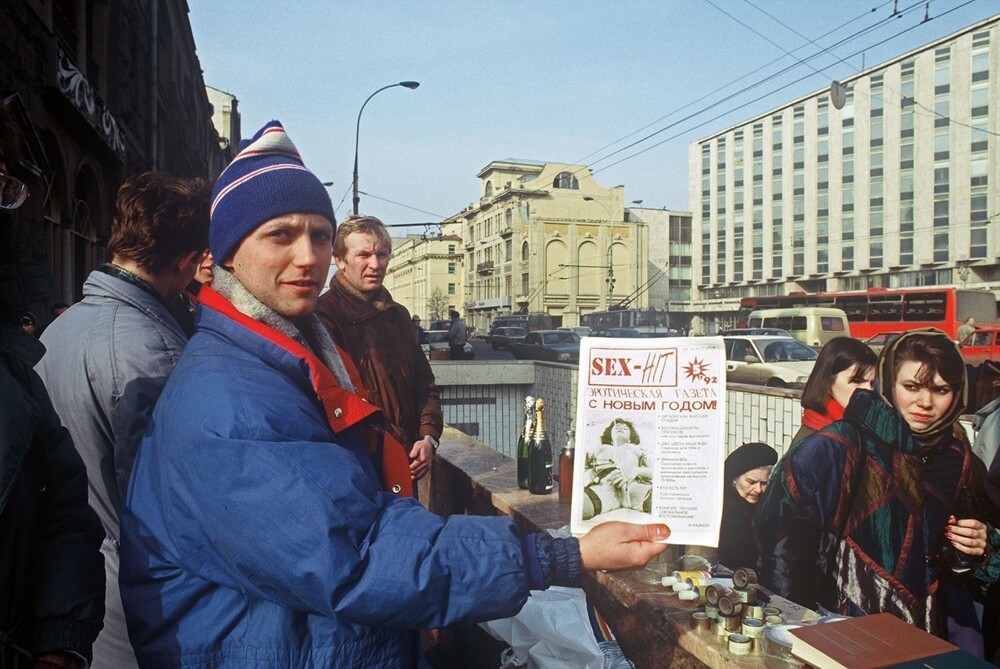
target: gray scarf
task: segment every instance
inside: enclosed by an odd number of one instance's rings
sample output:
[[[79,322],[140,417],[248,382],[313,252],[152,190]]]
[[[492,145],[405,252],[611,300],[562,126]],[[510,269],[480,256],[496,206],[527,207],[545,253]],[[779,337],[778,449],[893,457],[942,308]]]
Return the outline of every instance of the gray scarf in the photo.
[[[316,315],[312,314],[305,318],[293,320],[279,314],[262,303],[246,289],[234,275],[218,265],[213,265],[212,289],[230,302],[238,311],[251,318],[271,327],[294,340],[315,353],[332,372],[341,388],[354,392],[354,388],[346,368],[329,334]]]

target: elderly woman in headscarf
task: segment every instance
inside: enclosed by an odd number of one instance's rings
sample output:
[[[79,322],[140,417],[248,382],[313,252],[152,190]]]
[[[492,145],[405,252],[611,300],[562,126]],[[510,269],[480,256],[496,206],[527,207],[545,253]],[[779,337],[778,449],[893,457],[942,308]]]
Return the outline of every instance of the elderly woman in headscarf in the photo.
[[[723,510],[718,549],[718,562],[730,568],[755,567],[757,562],[757,551],[751,525],[754,508],[766,490],[772,467],[778,460],[778,453],[766,443],[745,443],[732,452],[726,459],[724,467],[726,486],[724,490]]]
[[[1000,536],[994,528],[975,518],[955,518],[953,513],[963,488],[982,493],[982,467],[956,422],[966,403],[967,389],[964,363],[956,346],[946,334],[932,328],[907,332],[884,348],[877,368],[877,391],[856,389],[842,418],[793,446],[776,467],[768,489],[755,514],[755,526],[760,543],[759,581],[777,593],[801,604],[853,616],[887,611],[982,657],[982,643],[968,587],[938,556],[953,549],[973,561],[971,574],[984,582],[994,581],[1000,572]]]

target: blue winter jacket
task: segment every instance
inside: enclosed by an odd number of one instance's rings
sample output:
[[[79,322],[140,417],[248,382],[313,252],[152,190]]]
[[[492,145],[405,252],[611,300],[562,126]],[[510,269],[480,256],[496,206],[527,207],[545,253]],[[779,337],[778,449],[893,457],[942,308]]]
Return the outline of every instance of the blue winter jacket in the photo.
[[[137,457],[122,514],[121,587],[132,641],[142,667],[404,667],[415,665],[414,630],[512,616],[522,607],[530,591],[522,544],[510,518],[437,517],[411,498],[399,498],[384,491],[357,426],[336,433],[330,428],[302,360],[221,313],[202,304],[197,328],[160,397]]]

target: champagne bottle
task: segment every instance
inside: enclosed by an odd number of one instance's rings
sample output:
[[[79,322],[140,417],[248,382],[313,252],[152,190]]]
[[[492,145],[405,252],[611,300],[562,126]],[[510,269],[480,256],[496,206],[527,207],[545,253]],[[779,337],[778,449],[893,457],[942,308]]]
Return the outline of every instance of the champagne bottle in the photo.
[[[528,479],[530,444],[533,422],[534,398],[530,395],[525,398],[523,417],[523,424],[519,432],[516,455],[517,467],[517,479],[519,488],[524,489],[528,489]]]
[[[560,502],[570,502],[572,497],[575,445],[575,434],[573,430],[567,430],[567,440],[560,455],[559,466],[559,498]]]
[[[530,441],[529,468],[529,492],[533,494],[550,494],[553,489],[552,469],[553,461],[552,447],[546,434],[544,424],[544,401],[541,397],[535,400],[534,417],[534,427]]]
[[[965,484],[960,490],[952,514],[957,520],[968,519],[982,520],[980,517],[984,502]],[[958,550],[944,536],[943,543],[943,555],[945,563],[953,572],[958,573],[966,572],[982,563],[983,558],[969,555]]]

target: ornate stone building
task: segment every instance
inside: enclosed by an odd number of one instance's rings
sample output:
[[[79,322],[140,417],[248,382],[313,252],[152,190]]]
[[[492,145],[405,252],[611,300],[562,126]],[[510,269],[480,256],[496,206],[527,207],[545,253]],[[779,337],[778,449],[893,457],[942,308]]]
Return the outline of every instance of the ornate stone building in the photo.
[[[179,175],[213,178],[221,170],[224,160],[196,54],[186,0],[6,0],[0,25],[0,98],[23,134],[22,160],[8,169],[27,183],[31,197],[18,211],[0,213],[0,271],[9,299],[29,303],[44,322],[52,302],[79,300],[84,277],[105,258],[111,211],[118,185],[129,175],[154,168]]]
[[[582,314],[624,303],[636,308],[647,308],[647,226],[641,221],[626,221],[623,200],[624,186],[606,188],[597,183],[587,166],[500,159],[480,170],[481,198],[442,223],[445,233],[462,237],[464,248],[464,315],[468,324],[484,330],[497,315],[519,311],[551,315],[554,325],[577,325]]]

